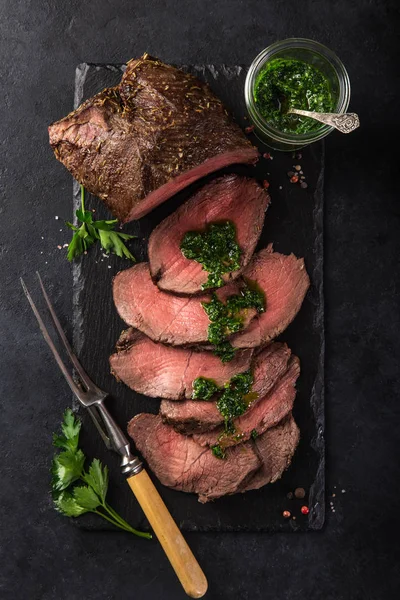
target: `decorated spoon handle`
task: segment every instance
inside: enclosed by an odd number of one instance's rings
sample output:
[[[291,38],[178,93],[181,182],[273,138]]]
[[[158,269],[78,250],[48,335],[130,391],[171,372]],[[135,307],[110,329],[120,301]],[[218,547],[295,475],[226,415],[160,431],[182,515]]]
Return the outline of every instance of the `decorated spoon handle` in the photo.
[[[154,485],[145,469],[142,469],[138,474],[128,477],[127,481],[145,514],[152,528],[164,550],[187,595],[193,598],[202,598],[206,592],[208,587],[207,580],[202,570]]]
[[[291,114],[295,114],[308,117],[320,122],[331,126],[343,133],[349,133],[351,132],[360,126],[360,121],[358,115],[355,113],[345,113],[341,114],[333,113],[321,113],[312,111],[308,111],[292,108],[288,112]]]

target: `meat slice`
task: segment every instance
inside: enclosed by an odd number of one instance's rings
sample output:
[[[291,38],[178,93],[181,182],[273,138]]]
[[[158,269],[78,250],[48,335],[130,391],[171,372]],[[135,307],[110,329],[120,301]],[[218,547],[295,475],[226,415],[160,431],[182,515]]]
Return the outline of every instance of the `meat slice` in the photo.
[[[117,378],[121,380],[133,390],[150,397],[170,398],[174,403],[185,398],[191,398],[193,390],[192,383],[197,377],[202,376],[214,380],[219,387],[236,374],[247,371],[250,367],[253,350],[247,349],[237,352],[233,360],[227,363],[222,363],[220,359],[210,352],[196,352],[191,349],[177,348],[154,342],[137,330],[131,329],[123,333],[117,346],[123,347],[110,357],[111,370]]]
[[[160,289],[180,294],[193,294],[201,292],[201,287],[207,280],[208,274],[198,262],[185,258],[180,248],[183,237],[189,231],[202,231],[211,223],[227,221],[233,222],[236,228],[236,239],[241,251],[241,267],[246,266],[252,256],[262,230],[265,212],[270,201],[268,194],[255,180],[233,175],[229,175],[213,181],[204,187],[181,206],[170,216],[160,223],[152,233],[149,240],[149,258],[151,275]],[[223,280],[228,281],[237,277],[241,270],[223,275]]]
[[[300,433],[291,412],[278,425],[269,429],[255,439],[255,448],[262,463],[262,465],[250,479],[243,486],[241,490],[243,492],[254,489],[258,489],[269,483],[273,483],[281,477],[283,473],[289,466],[300,439]]]
[[[129,62],[119,87],[108,88],[86,101],[76,110],[49,127],[50,142],[57,158],[87,190],[101,198],[116,218],[123,222],[138,219],[182,189],[203,176],[231,164],[256,162],[258,152],[227,114],[221,101],[213,95],[209,87],[194,77],[145,54],[139,59]]]
[[[140,263],[130,268],[118,273],[113,282],[113,294],[116,307],[121,318],[129,325],[139,330],[155,341],[173,345],[190,345],[207,343],[209,319],[200,302],[211,300],[210,295],[191,297],[178,297],[162,291],[152,282],[149,270],[148,263]],[[231,295],[237,294],[239,290],[237,285],[233,282],[217,291],[218,298],[224,301]],[[243,313],[243,323],[245,328],[256,314],[256,309],[245,309]]]
[[[215,402],[211,401],[210,402],[193,400],[188,400],[181,402],[176,402],[169,400],[162,400],[160,406],[160,414],[164,422],[173,426],[175,430],[187,435],[204,431],[207,432],[214,429],[222,424],[221,414],[218,410]]]
[[[236,430],[236,434],[231,436],[222,436],[223,432],[223,428],[221,428],[208,432],[193,435],[194,440],[202,446],[210,446],[219,443],[224,447],[228,447],[240,443],[249,439],[254,431],[259,435],[263,434],[267,429],[274,426],[292,410],[294,401],[296,394],[295,384],[300,372],[300,366],[299,359],[293,355],[290,359],[288,368],[286,372],[277,382],[271,391],[253,405],[246,413],[234,420]]]
[[[278,336],[293,320],[299,311],[310,284],[309,278],[304,263],[304,259],[298,259],[292,254],[288,256],[273,251],[272,244],[256,254],[243,273],[244,278],[250,281],[255,281],[259,287],[264,291],[266,299],[266,310],[255,319],[245,331],[237,333],[231,340],[232,345],[238,348],[259,346]]]
[[[162,484],[180,491],[195,493],[199,494],[199,501],[203,503],[224,495],[233,494],[243,487],[250,478],[262,464],[253,446],[249,444],[228,450],[226,461],[216,458],[209,449],[200,447],[191,437],[185,436],[177,432],[171,427],[162,423],[161,416],[143,413],[134,417],[128,424],[128,433],[133,439],[136,446]]]
[[[209,431],[223,424],[223,418],[214,401],[208,402],[197,400],[189,400],[182,402],[175,402],[164,400],[160,406],[160,411],[163,421],[173,425],[175,429],[183,433],[190,434]],[[291,352],[285,343],[272,343],[254,358],[252,368],[254,380],[252,391],[256,392],[260,399],[270,391],[276,382],[286,371]],[[256,399],[251,406],[255,405]]]

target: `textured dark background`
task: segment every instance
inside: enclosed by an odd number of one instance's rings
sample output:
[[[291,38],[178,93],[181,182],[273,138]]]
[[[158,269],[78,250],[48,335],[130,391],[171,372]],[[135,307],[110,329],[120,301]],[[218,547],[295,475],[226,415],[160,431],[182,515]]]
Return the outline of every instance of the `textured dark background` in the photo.
[[[349,136],[331,135],[326,144],[326,324],[327,334],[326,403],[327,425],[327,493],[336,493],[334,514],[329,508],[325,530],[311,534],[188,534],[188,539],[208,575],[210,589],[207,598],[277,599],[374,600],[397,598],[400,585],[398,541],[399,468],[398,463],[399,324],[398,289],[399,220],[398,161],[392,140],[398,141],[399,125],[393,113],[398,107],[398,45],[396,34],[400,22],[396,0],[381,2],[362,1],[312,2],[246,0],[186,2],[136,1],[108,2],[1,0],[0,9],[1,144],[0,149],[1,381],[0,598],[6,600],[101,600],[128,597],[140,600],[176,599],[185,597],[158,545],[113,533],[88,533],[76,529],[52,510],[48,494],[48,469],[52,451],[48,440],[71,396],[45,350],[17,281],[19,274],[30,280],[36,267],[52,284],[56,307],[65,323],[71,318],[71,271],[58,245],[69,240],[56,216],[70,216],[70,176],[55,161],[47,145],[46,124],[66,113],[72,107],[74,66],[83,61],[119,63],[146,50],[169,62],[248,64],[259,50],[275,40],[295,35],[317,39],[337,52],[348,68],[353,89],[351,108],[359,112],[363,128]]]

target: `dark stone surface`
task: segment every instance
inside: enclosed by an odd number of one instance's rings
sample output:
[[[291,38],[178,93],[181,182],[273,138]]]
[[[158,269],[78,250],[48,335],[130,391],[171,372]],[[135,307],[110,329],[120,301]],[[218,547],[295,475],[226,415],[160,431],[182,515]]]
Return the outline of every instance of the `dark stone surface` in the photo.
[[[180,493],[163,487],[155,480],[164,500],[183,531],[297,531],[323,527],[325,513],[324,420],[324,343],[323,263],[323,206],[324,142],[303,149],[301,161],[292,157],[292,153],[269,152],[273,159],[260,158],[256,166],[239,165],[228,168],[222,172],[234,172],[262,180],[269,179],[271,200],[257,249],[265,248],[272,242],[276,251],[304,257],[312,284],[299,314],[293,323],[280,337],[301,360],[301,371],[293,414],[301,432],[301,440],[290,468],[277,483],[245,495],[240,494],[203,505],[199,503],[196,495]],[[118,422],[123,426],[136,414],[143,412],[158,412],[159,401],[134,393],[125,385],[117,382],[110,372],[108,359],[122,330],[127,327],[119,317],[112,300],[112,279],[119,270],[129,268],[132,264],[115,256],[106,257],[99,249],[73,264],[74,310],[74,345],[85,368],[98,385],[112,395],[107,402]],[[110,465],[113,506],[139,527],[148,527],[145,517],[118,469],[116,457],[110,456],[99,436],[95,434],[90,416],[81,411],[84,427],[87,431],[85,449],[88,456],[99,457]],[[212,65],[183,67],[208,83],[244,128],[247,124],[243,90],[247,69],[238,66],[228,67]],[[138,260],[147,260],[147,241],[153,229],[203,184],[204,180],[178,194],[141,219],[124,226],[124,232],[137,236],[129,245]],[[75,106],[102,89],[118,84],[123,70],[109,65],[80,65],[76,71]],[[310,514],[304,517],[296,506],[296,520],[282,519],[282,512],[287,506],[287,493],[301,486],[307,490],[307,497],[302,503],[310,506]],[[287,172],[300,162],[309,186],[306,190],[289,182]],[[77,521],[80,526],[98,529],[109,528],[107,523],[92,515],[86,515]],[[85,207],[95,207],[97,219],[108,218],[109,214],[97,199],[87,195]],[[74,181],[71,208],[80,206],[79,186]],[[252,139],[262,155],[268,150],[253,134]]]
[[[149,2],[106,2],[3,0],[0,7],[1,80],[2,84],[0,165],[1,213],[1,433],[1,551],[0,598],[21,600],[98,600],[130,597],[153,600],[185,597],[158,545],[108,532],[87,533],[76,529],[53,511],[48,494],[48,468],[52,453],[49,438],[71,396],[44,347],[18,284],[19,274],[30,280],[37,267],[51,284],[51,294],[64,323],[71,320],[71,269],[57,245],[69,239],[54,216],[70,216],[70,176],[55,161],[47,144],[46,124],[69,111],[73,96],[73,76],[76,65],[84,61],[120,63],[147,50],[170,62],[249,64],[257,52],[274,40],[296,35],[314,38],[336,50],[348,68],[353,89],[351,108],[360,113],[362,128],[349,136],[331,135],[326,144],[326,326],[327,491],[335,505],[322,531],[308,534],[189,534],[188,539],[208,575],[210,589],[207,598],[295,599],[309,597],[327,600],[396,599],[400,587],[398,541],[399,471],[398,467],[399,323],[398,296],[399,214],[396,152],[392,147],[398,138],[398,125],[393,115],[398,106],[398,12],[396,0],[372,3],[367,0],[328,2],[258,1]]]

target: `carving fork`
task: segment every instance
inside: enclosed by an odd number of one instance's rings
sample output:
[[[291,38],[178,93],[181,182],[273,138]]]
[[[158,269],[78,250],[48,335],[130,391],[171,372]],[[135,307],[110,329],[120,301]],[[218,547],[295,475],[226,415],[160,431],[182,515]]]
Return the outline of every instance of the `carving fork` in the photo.
[[[77,385],[62,360],[57,350],[24,282],[21,277],[22,287],[38,322],[42,333],[72,391],[78,399],[81,405],[87,409],[107,448],[117,453],[121,458],[121,468],[131,489],[139,503],[164,550],[187,595],[193,598],[201,598],[206,593],[208,585],[206,577],[146,471],[140,459],[131,453],[130,443],[105,406],[104,402],[108,394],[96,386],[87,375],[77,359],[56,315],[38,272],[37,273],[41,289],[53,321],[61,340],[80,379]]]

